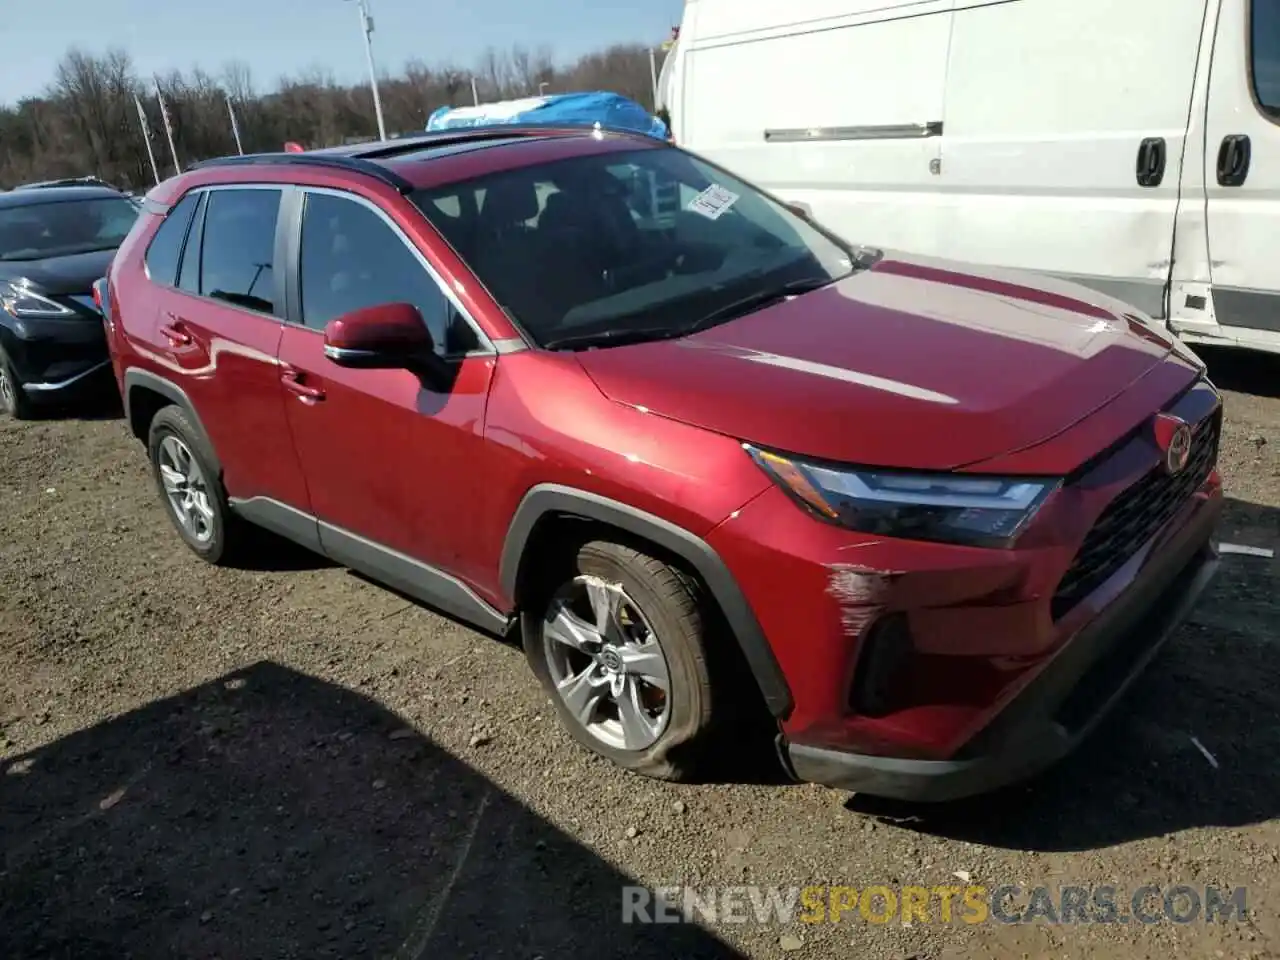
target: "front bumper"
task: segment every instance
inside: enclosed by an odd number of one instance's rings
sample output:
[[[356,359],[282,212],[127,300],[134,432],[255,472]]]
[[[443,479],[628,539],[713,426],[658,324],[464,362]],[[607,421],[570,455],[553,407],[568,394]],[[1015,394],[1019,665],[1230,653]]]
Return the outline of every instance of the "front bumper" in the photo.
[[[1201,504],[1193,520],[1146,565],[1139,579],[1063,649],[1009,705],[952,760],[929,760],[863,755],[796,743],[784,744],[786,758],[798,779],[883,797],[919,801],[947,801],[983,793],[1031,777],[1067,755],[1097,726],[1183,621],[1216,572],[1219,560],[1211,538],[1221,511],[1221,498]]]
[[[1162,408],[1193,424],[1193,459],[1178,474],[1168,474],[1145,418],[1068,477],[1012,549],[998,550],[870,536],[825,524],[803,513],[780,489],[767,490],[712,531],[707,539],[736,577],[767,638],[792,697],[792,709],[780,718],[784,757],[800,778],[885,796],[941,800],[979,793],[1030,775],[1065,754],[1084,737],[1171,633],[1212,574],[1217,561],[1210,541],[1222,509],[1221,479],[1214,467],[1221,421],[1221,398],[1203,381],[1170,399]]]
[[[103,325],[90,318],[47,320],[17,320],[7,317],[0,327],[0,343],[8,357],[21,387],[32,401],[61,400],[84,391],[91,390],[110,380],[110,361]]]

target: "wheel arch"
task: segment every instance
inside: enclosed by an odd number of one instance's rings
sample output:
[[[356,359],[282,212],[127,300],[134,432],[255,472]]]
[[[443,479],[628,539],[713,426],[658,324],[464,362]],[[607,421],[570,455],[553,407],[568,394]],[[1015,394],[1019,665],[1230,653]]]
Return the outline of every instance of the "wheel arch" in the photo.
[[[165,406],[172,404],[181,407],[202,434],[209,452],[215,461],[213,465],[220,475],[222,466],[212,445],[209,435],[190,398],[182,388],[168,379],[142,369],[130,368],[124,374],[123,404],[126,421],[134,435],[146,444],[148,427],[156,413]]]
[[[785,676],[747,599],[726,564],[708,543],[685,529],[649,513],[593,493],[555,484],[540,484],[529,490],[521,501],[508,528],[501,555],[499,573],[501,589],[507,598],[517,599],[523,579],[529,572],[528,564],[537,562],[527,548],[542,524],[558,519],[595,521],[657,546],[686,563],[700,578],[722,612],[770,713],[778,720],[787,718],[794,703]]]

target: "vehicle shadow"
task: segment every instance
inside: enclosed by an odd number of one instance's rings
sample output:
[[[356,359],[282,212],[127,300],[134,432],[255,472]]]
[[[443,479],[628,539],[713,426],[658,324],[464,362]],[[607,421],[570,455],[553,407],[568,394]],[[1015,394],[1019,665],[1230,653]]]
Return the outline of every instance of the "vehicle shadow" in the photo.
[[[1280,398],[1280,357],[1256,351],[1222,347],[1208,347],[1194,344],[1193,349],[1207,365],[1210,378],[1220,389],[1261,397]]]
[[[252,548],[237,556],[235,566],[239,569],[254,572],[277,572],[284,573],[337,568],[338,564],[329,558],[297,543],[263,528],[253,528],[251,532]]]
[[[34,409],[34,419],[42,421],[70,420],[89,421],[102,421],[122,419],[124,415],[123,404],[115,380],[105,374],[97,377],[92,385],[73,397],[50,400],[41,403]]]
[[[621,923],[622,890],[631,880],[455,757],[364,696],[266,661],[80,732],[6,763],[0,779],[0,821],[4,862],[0,877],[0,957],[54,956],[90,960],[125,957],[371,957],[616,956],[666,958],[743,956],[694,925],[639,926]]]
[[[758,698],[739,697],[732,706],[737,708],[732,718],[725,723],[733,730],[736,749],[719,751],[704,759],[698,782],[706,784],[723,784],[777,786],[794,784],[794,780],[786,771],[777,752],[778,725]],[[514,621],[504,633],[486,631],[357,571],[347,570],[348,575],[374,587],[394,594],[406,602],[488,639],[520,651],[524,650],[519,620]],[[755,683],[744,662],[732,658],[720,666],[728,673],[723,686],[731,690],[745,690]],[[529,683],[537,682],[530,676]]]
[[[1272,759],[1280,754],[1280,684],[1276,683],[1275,665],[1280,646],[1275,629],[1280,620],[1280,561],[1224,554],[1219,574],[1175,637],[1102,725],[1072,756],[1031,783],[968,801],[928,807],[853,797],[847,807],[925,833],[1013,850],[1072,851],[1095,849],[1199,826],[1242,827],[1280,818],[1280,767]],[[1238,531],[1243,543],[1276,542],[1280,510],[1230,499],[1221,532]]]
[[[91,422],[121,420],[124,414],[123,406],[117,394],[104,393],[103,397],[85,398],[74,402],[66,401],[41,403],[33,412],[33,419],[39,421],[80,421]]]

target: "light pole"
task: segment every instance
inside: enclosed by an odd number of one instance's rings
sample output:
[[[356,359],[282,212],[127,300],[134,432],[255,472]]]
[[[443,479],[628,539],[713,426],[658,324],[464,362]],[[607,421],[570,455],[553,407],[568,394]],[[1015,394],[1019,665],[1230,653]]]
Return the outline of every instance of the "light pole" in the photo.
[[[656,60],[656,53],[651,46],[648,51],[652,90],[652,95],[654,110],[658,110],[659,91],[658,72]]]
[[[549,82],[540,82],[538,86],[539,86],[539,96],[545,95],[544,94],[545,89],[549,86]]]
[[[229,114],[231,127],[238,154],[243,155],[243,148],[237,120],[232,100],[229,93],[224,95]]]
[[[354,0],[357,4],[368,66],[371,89],[373,98],[378,129],[379,139],[383,141],[387,140],[387,136],[381,102],[377,82],[376,69],[372,50],[371,37],[374,27],[373,20],[368,10],[367,0]]]

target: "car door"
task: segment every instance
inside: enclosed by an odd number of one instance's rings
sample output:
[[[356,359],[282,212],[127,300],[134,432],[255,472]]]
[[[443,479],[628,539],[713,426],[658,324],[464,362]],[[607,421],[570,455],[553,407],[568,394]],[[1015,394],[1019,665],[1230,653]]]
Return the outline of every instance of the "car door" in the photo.
[[[1280,349],[1280,273],[1275,264],[1275,242],[1280,233],[1280,0],[1223,0],[1219,15],[1206,114],[1204,157],[1208,243],[1213,318],[1225,333],[1251,345]]]
[[[278,355],[286,385],[288,417],[326,552],[357,568],[374,568],[393,581],[392,567],[405,576],[431,575],[406,564],[405,559],[465,578],[472,572],[458,566],[462,548],[473,535],[484,487],[483,416],[497,355],[411,240],[375,204],[352,194],[318,189],[305,191],[300,215],[296,321],[286,328]],[[408,302],[419,309],[441,356],[451,357],[449,382],[428,383],[408,371],[341,368],[323,355],[323,329],[330,320],[356,309],[392,302]],[[402,590],[421,593],[400,577]]]
[[[276,357],[283,328],[284,270],[277,274],[279,210],[283,191],[280,187],[239,186],[200,190],[175,277],[157,277],[157,320],[154,349],[156,358],[191,400],[221,462],[228,495],[236,500],[267,499],[304,511],[309,509],[304,481],[289,433]]]

